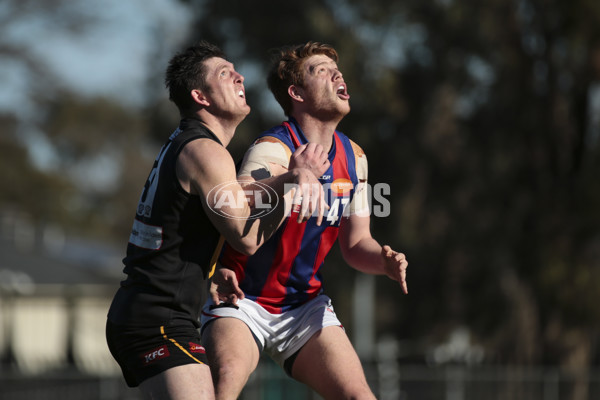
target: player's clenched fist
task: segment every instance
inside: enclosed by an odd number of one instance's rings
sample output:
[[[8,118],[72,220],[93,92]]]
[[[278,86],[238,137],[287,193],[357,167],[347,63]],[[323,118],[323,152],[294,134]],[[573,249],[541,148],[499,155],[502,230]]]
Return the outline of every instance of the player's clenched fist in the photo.
[[[296,168],[305,168],[311,171],[318,180],[328,169],[330,165],[328,158],[328,154],[324,149],[322,145],[313,142],[299,146],[291,156],[289,164],[289,169]]]

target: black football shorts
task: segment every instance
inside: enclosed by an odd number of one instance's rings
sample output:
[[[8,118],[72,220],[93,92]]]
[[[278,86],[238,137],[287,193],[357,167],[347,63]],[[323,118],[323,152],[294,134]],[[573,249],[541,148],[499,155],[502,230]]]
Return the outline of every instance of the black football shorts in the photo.
[[[197,328],[192,324],[186,324],[150,327],[135,327],[118,325],[107,321],[106,330],[106,337],[109,350],[121,368],[128,387],[136,387],[145,380],[169,369],[178,366],[196,363],[207,364],[205,350],[201,343],[200,335]]]

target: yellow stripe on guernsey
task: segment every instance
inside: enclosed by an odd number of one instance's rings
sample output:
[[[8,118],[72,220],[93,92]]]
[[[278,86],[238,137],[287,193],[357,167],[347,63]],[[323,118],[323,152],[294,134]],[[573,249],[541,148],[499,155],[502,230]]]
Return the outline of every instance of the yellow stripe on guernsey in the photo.
[[[162,335],[165,340],[169,340],[171,342],[187,355],[195,361],[200,364],[204,364],[204,363],[200,361],[191,354],[175,340],[168,337],[165,332],[164,330],[164,326],[161,326],[160,329]]]
[[[208,275],[209,280],[213,276],[216,268],[216,265],[224,243],[224,236],[222,235],[221,234],[217,245],[211,259],[210,264],[210,271]]]

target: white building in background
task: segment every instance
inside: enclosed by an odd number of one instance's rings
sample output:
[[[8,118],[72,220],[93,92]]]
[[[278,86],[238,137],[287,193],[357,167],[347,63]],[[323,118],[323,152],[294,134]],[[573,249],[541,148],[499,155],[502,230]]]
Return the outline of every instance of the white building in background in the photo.
[[[109,353],[105,338],[105,328],[106,314],[111,300],[121,278],[121,263],[116,251],[83,243],[72,244],[57,228],[42,228],[34,226],[26,216],[6,213],[0,215],[0,368],[5,371],[34,376],[57,371],[74,370],[93,376],[118,376],[121,372]]]

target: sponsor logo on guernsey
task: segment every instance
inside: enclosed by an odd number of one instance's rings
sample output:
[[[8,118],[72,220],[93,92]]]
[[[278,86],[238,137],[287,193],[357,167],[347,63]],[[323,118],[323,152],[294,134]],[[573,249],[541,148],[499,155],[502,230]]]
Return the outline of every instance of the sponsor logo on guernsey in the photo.
[[[196,353],[205,354],[205,348],[202,346],[198,344],[191,342],[189,342],[189,348],[191,353]]]
[[[145,364],[148,364],[152,362],[169,356],[170,355],[168,349],[166,345],[164,345],[147,353],[142,355],[142,358]]]
[[[161,248],[163,240],[162,235],[162,227],[149,225],[142,222],[136,219],[135,218],[129,240],[129,243],[141,248],[152,250],[157,250]]]
[[[331,187],[332,193],[334,193],[338,195],[348,195],[353,188],[354,186],[352,181],[348,179],[342,178],[338,178],[331,183]]]

